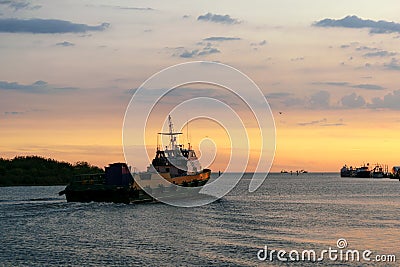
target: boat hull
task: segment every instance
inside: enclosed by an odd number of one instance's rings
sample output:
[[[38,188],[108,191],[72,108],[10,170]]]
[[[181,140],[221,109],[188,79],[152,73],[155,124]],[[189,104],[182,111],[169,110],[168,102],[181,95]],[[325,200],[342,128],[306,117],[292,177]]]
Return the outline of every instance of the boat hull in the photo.
[[[379,179],[385,178],[386,174],[385,176],[385,173],[381,172],[372,172],[371,175],[372,178]]]
[[[104,202],[123,203],[127,204],[131,203],[150,202],[156,200],[148,194],[149,190],[144,191],[136,181],[129,186],[121,186],[101,184],[89,184],[81,182],[75,182],[68,185],[64,190],[59,193],[61,195],[65,194],[66,196],[67,202]],[[198,187],[204,185],[209,179],[211,174],[211,170],[204,170],[204,171],[195,175],[188,175],[180,177],[173,177],[175,178],[166,177],[165,180],[176,185],[184,187]],[[176,187],[164,187],[157,184],[151,187],[150,192],[162,191],[164,197],[176,197]]]
[[[371,175],[370,171],[360,171],[356,172],[356,173],[355,177],[360,178],[371,178]]]

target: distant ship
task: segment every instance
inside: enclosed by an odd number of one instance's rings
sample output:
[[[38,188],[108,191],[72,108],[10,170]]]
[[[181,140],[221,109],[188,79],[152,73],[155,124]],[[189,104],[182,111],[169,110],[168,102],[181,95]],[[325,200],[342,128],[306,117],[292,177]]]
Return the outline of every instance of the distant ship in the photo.
[[[308,172],[309,171],[303,169],[299,171],[297,170],[294,172],[295,171],[290,171],[290,172],[286,170],[281,170],[281,173],[284,174],[290,173],[292,175],[294,173],[296,173],[297,175],[302,174],[307,174]]]
[[[369,169],[369,164],[365,165],[365,163],[362,167],[354,168],[352,166],[348,167],[349,166],[345,165],[341,168],[340,173],[341,177],[345,177],[366,178],[376,178],[376,179],[388,177],[388,173],[382,165],[378,164],[377,163],[373,169]]]
[[[341,177],[349,177],[366,178],[370,178],[371,173],[368,166],[363,165],[365,166],[358,168],[353,168],[352,166],[348,167],[349,166],[345,165],[341,168],[340,173]]]
[[[340,172],[340,176],[343,177],[352,177],[353,175],[353,168],[352,166],[348,167],[349,166],[345,165],[341,168]]]
[[[371,172],[369,169],[369,165],[368,163],[366,167],[364,164],[364,166],[357,168],[353,168],[352,166],[348,167],[349,166],[345,165],[341,168],[340,173],[341,177],[347,177],[366,178],[370,178],[371,176]]]
[[[370,178],[371,176],[371,170],[369,169],[369,165],[368,163],[366,167],[364,164],[364,166],[357,168],[356,167],[355,177],[360,178]]]
[[[387,176],[388,172],[386,169],[386,172],[384,166],[380,165],[381,164],[376,164],[374,168],[372,169],[371,173],[371,177],[374,178],[378,179],[382,178],[386,178],[388,175]]]
[[[164,151],[157,145],[156,155],[151,164],[147,167],[147,171],[138,173],[132,173],[129,167],[124,163],[114,163],[105,168],[105,174],[93,174],[76,176],[65,189],[58,194],[62,195],[65,194],[68,202],[105,202],[126,203],[154,201],[153,197],[146,192],[153,192],[162,191],[164,198],[169,195],[174,196],[177,189],[173,186],[165,187],[166,180],[174,186],[191,187],[197,187],[206,184],[210,177],[211,173],[211,169],[202,169],[194,150],[189,145],[187,149],[181,145],[177,145],[176,135],[182,134],[174,132],[171,117],[168,117],[169,129],[169,133],[159,133],[159,135],[166,135],[170,136],[170,142],[168,147]],[[160,184],[160,175],[164,179]],[[144,185],[146,190],[141,187]]]
[[[389,177],[393,179],[399,179],[400,182],[400,166],[394,166],[392,169],[392,171]]]

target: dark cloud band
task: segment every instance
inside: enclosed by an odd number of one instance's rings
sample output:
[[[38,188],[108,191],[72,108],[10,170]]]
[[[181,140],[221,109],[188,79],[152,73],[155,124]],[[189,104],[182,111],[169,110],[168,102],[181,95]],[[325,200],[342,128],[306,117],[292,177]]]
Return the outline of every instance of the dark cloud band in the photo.
[[[210,13],[207,13],[207,14],[199,16],[197,19],[199,21],[207,21],[216,23],[229,24],[238,24],[242,22],[237,19],[233,18],[229,15],[222,15]]]
[[[109,27],[109,23],[103,23],[99,25],[94,26],[90,26],[85,24],[80,24],[62,20],[52,19],[20,19],[8,18],[6,19],[0,19],[0,32],[9,33],[27,33],[46,34],[69,33],[84,33],[90,31],[102,31]]]
[[[63,92],[78,90],[78,88],[72,87],[54,87],[50,85],[47,82],[40,80],[37,81],[31,84],[21,84],[17,82],[14,82],[0,81],[0,91],[15,91],[23,93],[44,94],[48,93]]]
[[[395,32],[400,33],[400,23],[391,22],[383,20],[376,21],[372,20],[365,20],[360,18],[356,16],[348,16],[344,18],[336,20],[337,19],[324,19],[313,23],[313,26],[320,27],[333,27],[356,28],[369,28],[371,33],[393,33]]]
[[[16,11],[24,9],[31,10],[39,9],[42,7],[39,5],[32,5],[30,2],[26,1],[5,0],[0,0],[0,5],[2,5],[12,9],[14,9],[14,11]]]
[[[228,41],[232,41],[241,40],[241,38],[235,37],[225,37],[218,36],[214,37],[209,37],[202,40],[205,41],[210,41],[210,42],[214,41],[219,42]]]

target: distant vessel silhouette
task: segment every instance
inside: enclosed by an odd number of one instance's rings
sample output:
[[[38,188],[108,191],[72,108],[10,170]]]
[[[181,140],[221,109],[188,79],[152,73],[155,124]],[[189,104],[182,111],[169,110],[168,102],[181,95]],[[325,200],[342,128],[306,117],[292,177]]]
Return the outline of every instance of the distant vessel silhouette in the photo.
[[[348,167],[349,166],[345,165],[341,168],[340,173],[341,177],[346,177],[367,178],[376,178],[376,179],[389,177],[389,174],[387,166],[385,168],[384,165],[378,164],[376,164],[374,168],[370,169],[369,167],[369,163],[367,163],[367,164],[357,168],[353,168],[352,166]]]

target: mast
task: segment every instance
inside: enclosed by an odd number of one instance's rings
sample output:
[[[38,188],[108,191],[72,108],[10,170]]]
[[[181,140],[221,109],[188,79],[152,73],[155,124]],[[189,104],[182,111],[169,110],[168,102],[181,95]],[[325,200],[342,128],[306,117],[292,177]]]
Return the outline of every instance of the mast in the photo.
[[[172,133],[174,132],[173,129],[173,125],[170,114],[168,117],[169,129],[170,138],[170,143],[171,149],[175,149],[176,143],[176,136]]]
[[[188,146],[188,150],[191,150],[190,142],[189,137],[189,119],[187,122],[187,138]]]
[[[177,148],[176,141],[176,135],[183,134],[180,132],[174,132],[172,120],[170,115],[168,116],[168,120],[169,132],[167,133],[157,133],[160,135],[169,135],[170,137],[170,142],[169,146],[171,150],[175,150]]]

